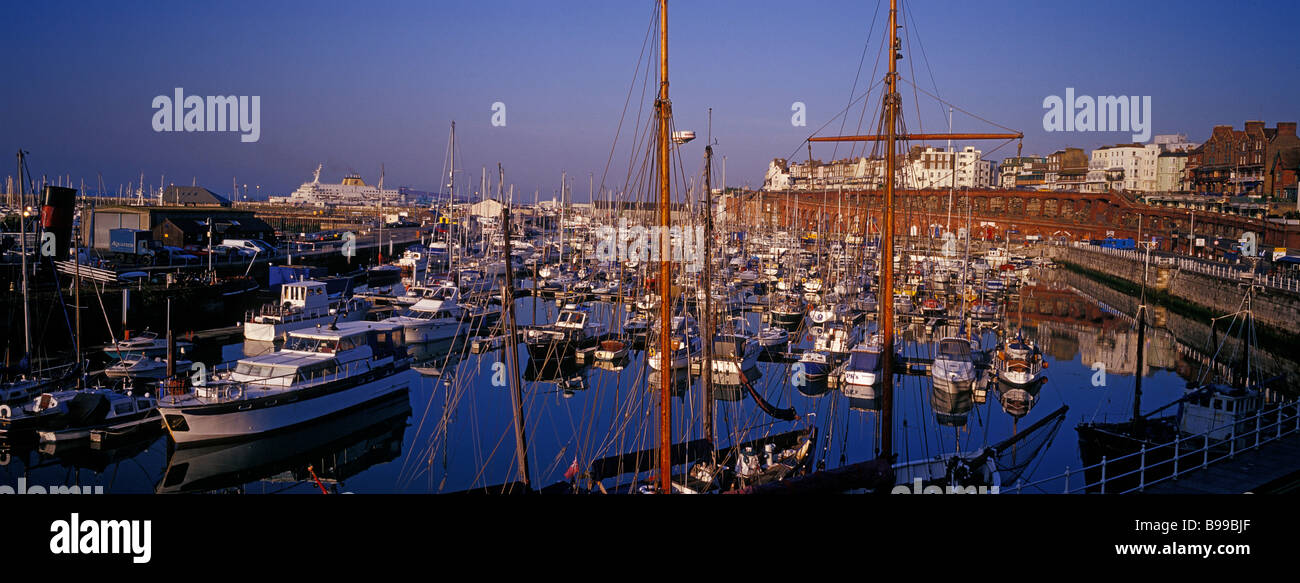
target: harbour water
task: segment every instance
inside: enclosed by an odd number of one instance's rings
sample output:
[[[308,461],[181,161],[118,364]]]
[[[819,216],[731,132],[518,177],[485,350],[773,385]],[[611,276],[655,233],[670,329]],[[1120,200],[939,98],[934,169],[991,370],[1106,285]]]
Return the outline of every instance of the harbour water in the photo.
[[[472,355],[464,342],[411,346],[416,368],[402,373],[411,390],[351,414],[260,439],[233,444],[176,449],[164,434],[104,449],[84,443],[69,450],[48,445],[5,448],[0,455],[0,484],[26,483],[53,486],[103,487],[106,493],[238,492],[255,493],[446,493],[512,482],[516,475],[511,401],[500,351]],[[1065,270],[1042,270],[1038,285],[1020,289],[1027,310],[1011,306],[1003,324],[1035,341],[1045,354],[1047,381],[1021,390],[992,382],[985,396],[953,399],[936,392],[928,375],[899,375],[895,393],[895,445],[901,461],[972,451],[1006,438],[1066,404],[1070,408],[1065,423],[1024,468],[1021,483],[1082,466],[1074,425],[1087,420],[1122,420],[1131,415],[1137,344],[1131,312],[1118,293]],[[526,432],[533,485],[560,483],[574,465],[583,470],[595,459],[655,447],[658,394],[642,350],[634,350],[622,366],[534,366],[520,344]],[[721,446],[813,425],[818,428],[817,468],[832,468],[876,457],[878,411],[826,384],[791,382],[791,364],[761,360],[750,376],[756,392],[777,408],[794,408],[800,418],[790,422],[770,418],[741,387],[717,388],[716,426]],[[1148,410],[1177,399],[1207,360],[1193,320],[1173,313],[1148,331],[1142,409]],[[701,385],[694,377],[673,400],[674,443],[701,437]],[[249,342],[197,348],[198,359],[216,362],[273,349],[270,344]],[[520,299],[516,302],[520,324],[553,321],[557,310],[553,300]],[[904,356],[925,358],[930,343],[921,323],[904,327]],[[1292,387],[1297,365],[1282,354],[1268,354],[1265,374],[1287,374]],[[623,311],[607,303],[592,303],[592,313],[603,322],[621,322]],[[804,332],[791,339],[794,349],[811,347],[811,337]],[[759,312],[742,316],[750,329],[762,327]],[[994,333],[984,331],[983,346],[992,346]],[[1016,491],[1016,483],[1003,483],[1002,492]]]

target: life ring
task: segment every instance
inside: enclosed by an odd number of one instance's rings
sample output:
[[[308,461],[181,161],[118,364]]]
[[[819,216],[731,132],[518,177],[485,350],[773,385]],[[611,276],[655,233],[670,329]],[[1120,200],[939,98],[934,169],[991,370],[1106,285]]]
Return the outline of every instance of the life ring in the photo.
[[[243,394],[243,388],[239,384],[227,389],[227,398],[234,400],[242,398]]]
[[[8,419],[11,415],[11,409],[8,405],[0,404],[0,419]]]

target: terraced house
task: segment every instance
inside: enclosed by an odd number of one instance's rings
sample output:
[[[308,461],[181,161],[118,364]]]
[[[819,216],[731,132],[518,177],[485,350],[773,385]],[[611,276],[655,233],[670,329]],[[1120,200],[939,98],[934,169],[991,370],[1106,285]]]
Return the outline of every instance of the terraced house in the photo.
[[[1279,197],[1295,197],[1296,167],[1300,159],[1300,140],[1296,133],[1297,122],[1280,122],[1273,128],[1267,128],[1264,121],[1246,121],[1243,130],[1235,130],[1229,125],[1216,126],[1204,144],[1190,153],[1187,166],[1191,191],[1207,193],[1239,195],[1267,195]]]

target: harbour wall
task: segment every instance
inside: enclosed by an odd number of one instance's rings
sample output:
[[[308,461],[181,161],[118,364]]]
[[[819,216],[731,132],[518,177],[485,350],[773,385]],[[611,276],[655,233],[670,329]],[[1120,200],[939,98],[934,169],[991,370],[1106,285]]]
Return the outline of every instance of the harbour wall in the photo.
[[[1241,309],[1246,283],[1240,278],[1218,277],[1179,267],[1177,263],[1153,257],[1146,271],[1146,284],[1148,289],[1171,298],[1211,312],[1215,316],[1237,312]],[[1083,247],[1055,246],[1047,249],[1046,254],[1054,260],[1127,282],[1139,288],[1143,283],[1144,264],[1139,253],[1125,254],[1105,252]],[[1272,333],[1285,338],[1300,338],[1300,293],[1269,287],[1257,287],[1252,299],[1251,308],[1257,324],[1267,327]]]

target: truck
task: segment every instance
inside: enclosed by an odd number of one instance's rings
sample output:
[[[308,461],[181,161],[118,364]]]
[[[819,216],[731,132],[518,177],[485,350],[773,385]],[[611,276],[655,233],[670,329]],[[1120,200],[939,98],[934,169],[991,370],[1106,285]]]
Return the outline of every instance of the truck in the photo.
[[[152,232],[148,230],[125,228],[110,229],[110,252],[133,255],[144,255],[149,254],[153,239]]]

